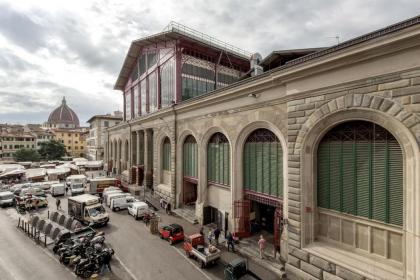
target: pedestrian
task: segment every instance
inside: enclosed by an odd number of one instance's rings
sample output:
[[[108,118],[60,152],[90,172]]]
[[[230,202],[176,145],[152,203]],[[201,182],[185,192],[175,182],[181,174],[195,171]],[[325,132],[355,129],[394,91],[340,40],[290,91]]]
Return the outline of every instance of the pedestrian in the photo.
[[[67,185],[66,184],[65,191],[66,196],[67,196],[68,190],[69,189]]]
[[[58,197],[56,200],[56,202],[57,210],[61,210],[61,201]]]
[[[200,233],[199,231],[200,235],[204,236],[204,229],[202,226],[200,229]]]
[[[228,232],[227,237],[226,235],[226,239],[228,246],[228,252],[231,246],[232,249],[232,252],[235,252],[234,245],[234,240],[233,236],[231,232]]]
[[[35,205],[35,210],[38,210],[39,203],[39,199],[35,199],[34,203]]]
[[[265,245],[266,241],[263,236],[264,235],[260,235],[260,238],[258,242],[259,248],[260,258],[263,259],[264,255]]]
[[[112,274],[112,270],[110,264],[110,263],[112,256],[110,253],[106,252],[107,253],[103,254],[102,260],[101,273],[100,271],[101,275],[104,271],[106,267]]]
[[[212,237],[213,233],[211,229],[210,229],[208,233],[208,244],[211,245],[212,243]]]
[[[170,203],[167,203],[165,208],[166,214],[170,215],[171,211],[171,207]]]
[[[216,243],[216,245],[219,245],[219,240],[220,234],[221,232],[219,228],[217,227],[214,231],[214,236]]]

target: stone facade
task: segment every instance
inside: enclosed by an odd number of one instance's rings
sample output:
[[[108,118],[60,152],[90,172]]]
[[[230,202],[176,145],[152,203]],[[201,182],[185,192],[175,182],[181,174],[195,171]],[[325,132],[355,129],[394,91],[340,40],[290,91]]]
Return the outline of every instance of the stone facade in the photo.
[[[113,161],[117,173],[139,163],[139,150],[143,147],[145,173],[153,174],[152,181],[155,192],[172,203],[176,207],[182,207],[182,146],[187,136],[191,135],[195,138],[198,148],[198,189],[196,212],[199,221],[203,223],[203,208],[210,205],[229,215],[228,228],[234,229],[233,206],[235,201],[243,199],[243,149],[246,138],[254,129],[263,128],[271,130],[280,140],[284,157],[283,171],[284,187],[282,198],[285,227],[282,250],[287,257],[286,270],[290,279],[351,279],[420,279],[420,227],[419,222],[420,186],[420,59],[420,26],[416,24],[388,33],[384,32],[373,39],[373,34],[365,40],[328,51],[321,55],[303,59],[283,69],[268,72],[199,98],[180,103],[152,114],[126,122],[108,130],[107,159]],[[404,224],[400,229],[390,229],[401,233],[402,262],[394,263],[370,253],[362,252],[335,242],[320,242],[317,237],[317,229],[319,212],[316,201],[316,157],[318,144],[326,132],[338,124],[353,120],[363,120],[382,126],[396,138],[403,151]],[[207,145],[210,138],[216,132],[222,132],[230,142],[230,187],[225,187],[209,184],[207,180]],[[163,140],[168,136],[171,143],[171,169],[168,173],[161,168]],[[346,215],[346,220],[352,222],[359,218]],[[378,226],[370,221],[363,220],[370,227]],[[387,231],[387,225],[378,225]]]

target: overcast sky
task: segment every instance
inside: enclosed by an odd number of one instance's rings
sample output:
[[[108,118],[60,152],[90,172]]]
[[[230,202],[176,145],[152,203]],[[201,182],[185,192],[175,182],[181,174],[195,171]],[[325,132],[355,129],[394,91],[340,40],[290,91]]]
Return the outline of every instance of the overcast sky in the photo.
[[[125,0],[80,1],[40,0],[0,0],[0,123],[40,123],[45,121],[52,110],[60,104],[62,96],[66,96],[67,103],[78,115],[82,124],[93,115],[107,113],[122,108],[122,96],[113,87],[131,41],[161,31],[172,19],[251,52],[260,52],[264,57],[273,50],[334,45],[336,41],[334,37],[338,34],[343,41],[388,25],[420,14],[420,0],[284,0],[212,0],[194,1],[178,0],[174,1],[164,0],[135,1]]]

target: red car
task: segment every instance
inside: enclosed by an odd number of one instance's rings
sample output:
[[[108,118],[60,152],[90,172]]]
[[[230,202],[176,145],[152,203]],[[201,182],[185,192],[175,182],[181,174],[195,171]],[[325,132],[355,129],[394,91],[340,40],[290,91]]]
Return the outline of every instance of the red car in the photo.
[[[162,239],[164,239],[168,240],[171,245],[177,242],[184,241],[184,232],[182,226],[181,226],[177,224],[172,224],[164,226],[163,226],[159,228],[159,234]]]

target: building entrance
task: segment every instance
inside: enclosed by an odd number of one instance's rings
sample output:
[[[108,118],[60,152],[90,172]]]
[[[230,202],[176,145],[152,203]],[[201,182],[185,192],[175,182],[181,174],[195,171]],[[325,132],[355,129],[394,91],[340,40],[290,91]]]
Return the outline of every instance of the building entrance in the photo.
[[[252,201],[251,206],[251,232],[252,234],[257,233],[262,230],[266,231],[270,233],[274,233],[274,221],[275,207],[254,201]]]
[[[183,188],[183,204],[187,206],[195,206],[195,205],[197,198],[197,182],[194,180],[185,180],[185,178],[184,177]]]

